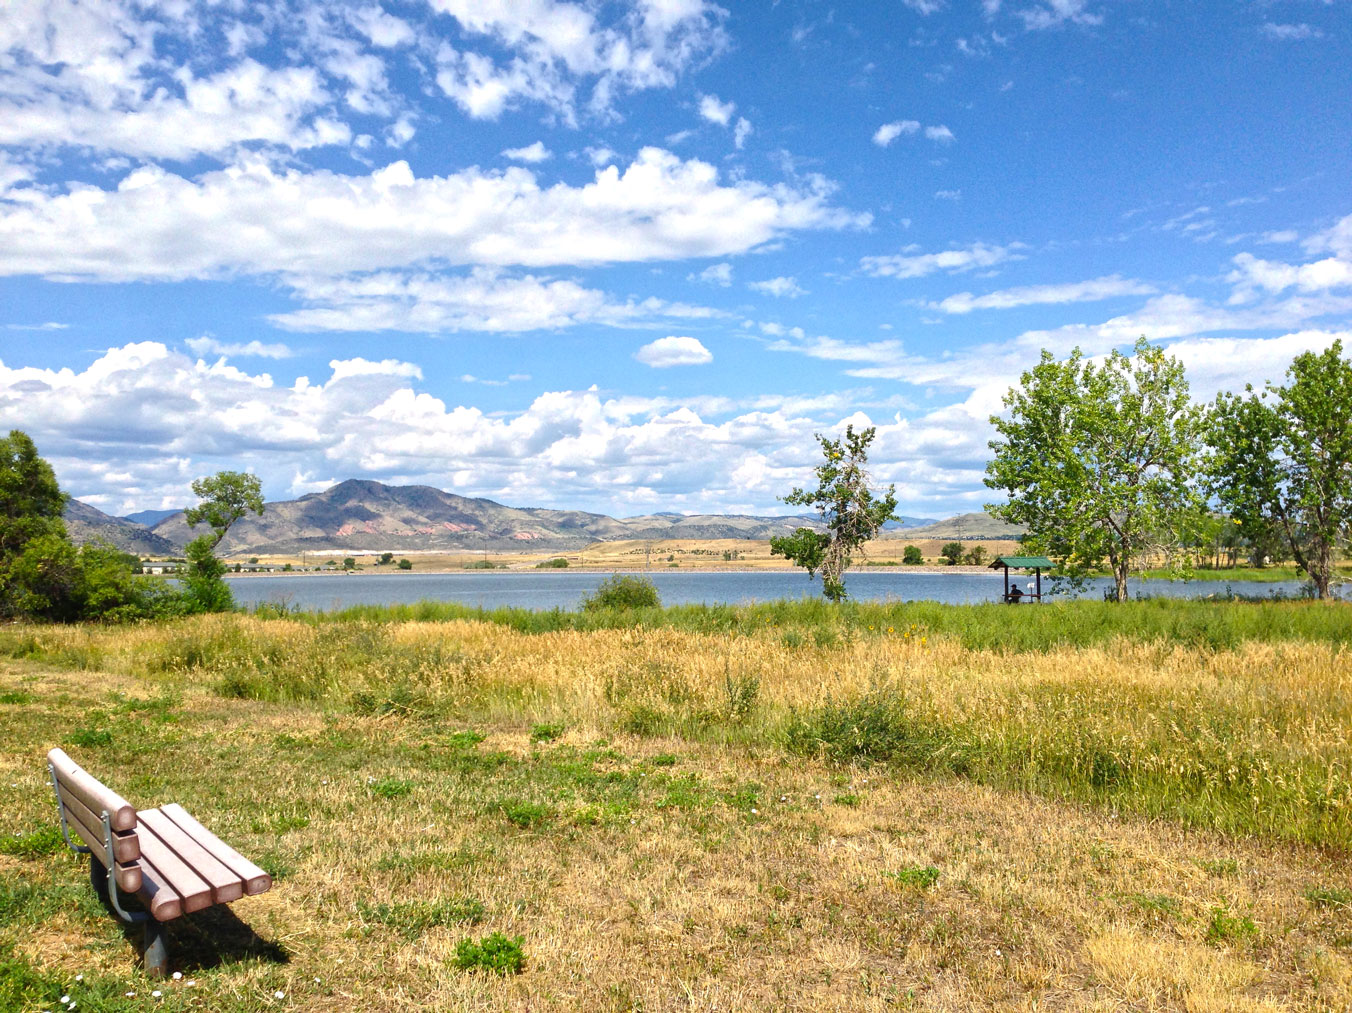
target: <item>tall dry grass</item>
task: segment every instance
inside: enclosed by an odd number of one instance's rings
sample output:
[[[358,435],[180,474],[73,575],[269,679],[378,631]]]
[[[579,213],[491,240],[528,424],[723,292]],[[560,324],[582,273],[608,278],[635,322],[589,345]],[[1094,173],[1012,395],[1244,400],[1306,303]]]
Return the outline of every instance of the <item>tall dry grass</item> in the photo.
[[[155,679],[209,684],[221,697],[318,702],[329,707],[448,720],[562,724],[591,730],[763,746],[845,762],[861,760],[1096,803],[1222,831],[1345,849],[1352,847],[1352,658],[1342,644],[1248,641],[1231,650],[1115,639],[1096,645],[1015,654],[965,647],[958,638],[932,635],[918,626],[851,629],[826,639],[777,625],[771,617],[743,633],[699,633],[668,627],[562,630],[530,635],[490,622],[316,622],[229,615],[135,628],[40,627],[0,637],[0,650],[75,668],[101,668]]]

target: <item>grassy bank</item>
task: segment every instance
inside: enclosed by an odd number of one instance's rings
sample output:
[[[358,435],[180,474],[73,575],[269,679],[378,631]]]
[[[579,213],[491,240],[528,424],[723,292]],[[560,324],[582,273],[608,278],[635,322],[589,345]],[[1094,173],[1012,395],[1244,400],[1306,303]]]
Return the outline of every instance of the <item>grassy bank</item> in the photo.
[[[1042,652],[1059,648],[1100,646],[1119,641],[1226,649],[1249,643],[1315,642],[1335,645],[1352,642],[1352,607],[1300,601],[1235,602],[1198,600],[1153,599],[1122,604],[1090,601],[1050,601],[1043,605],[951,605],[934,602],[847,602],[836,607],[818,598],[749,605],[691,605],[627,612],[571,612],[504,608],[484,609],[447,602],[423,602],[406,605],[358,606],[334,612],[297,614],[293,619],[324,625],[345,625],[355,621],[376,624],[466,621],[486,622],[526,633],[620,629],[671,630],[708,635],[762,635],[767,625],[789,641],[803,637],[822,647],[915,627],[927,636],[954,641],[967,649],[1009,652]]]
[[[0,1009],[51,1009],[62,993],[89,1010],[396,1010],[420,1005],[454,1010],[973,1009],[1339,1010],[1352,1002],[1352,742],[1352,656],[1335,635],[1346,609],[1298,604],[1231,605],[1232,646],[1161,634],[1206,625],[1200,604],[1147,640],[1104,633],[1114,609],[956,609],[948,627],[867,605],[826,616],[807,603],[750,610],[680,610],[545,629],[477,619],[206,616],[161,626],[6,628],[0,644]],[[276,890],[233,906],[252,929],[187,918],[172,935],[184,980],[155,987],[137,976],[127,940],[93,899],[79,860],[61,850],[40,757],[58,743],[141,806],[175,799],[277,875]],[[496,932],[522,942],[525,970],[508,977],[457,968],[457,947]],[[1068,623],[1010,651],[967,646],[998,619],[1059,616]],[[1163,625],[1154,602],[1129,609]]]
[[[638,616],[507,613],[500,622],[334,618],[276,619],[224,615],[138,628],[50,627],[0,633],[0,655],[207,688],[221,698],[306,703],[347,712],[446,720],[583,723],[600,736],[617,732],[778,749],[838,761],[879,761],[904,769],[1106,805],[1197,826],[1345,849],[1352,848],[1352,670],[1344,633],[1351,609],[1301,604],[1184,606],[1176,612],[1159,604],[1028,608],[859,606],[842,612],[808,603],[752,609],[657,609]],[[1113,631],[1131,613],[1156,632],[1125,637]],[[521,632],[518,619],[562,626]],[[1024,619],[1021,628],[996,631],[994,621]]]

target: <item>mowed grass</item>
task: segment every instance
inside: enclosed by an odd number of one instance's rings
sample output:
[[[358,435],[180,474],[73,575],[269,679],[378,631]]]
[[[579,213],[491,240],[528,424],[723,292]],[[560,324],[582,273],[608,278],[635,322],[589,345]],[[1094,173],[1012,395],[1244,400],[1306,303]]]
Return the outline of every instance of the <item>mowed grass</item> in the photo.
[[[668,624],[527,633],[493,621],[323,621],[226,616],[135,628],[15,628],[0,634],[0,983],[0,1010],[52,1009],[64,993],[81,1009],[620,1010],[834,1009],[1337,1010],[1352,1004],[1350,656],[1332,637],[1271,636],[1228,647],[1119,638],[1040,651],[974,650],[933,627],[778,622],[773,608],[736,631],[695,632]],[[50,833],[55,819],[41,757],[56,744],[141,806],[176,800],[278,877],[273,892],[231,906],[241,923],[208,912],[176,922],[171,938],[182,980],[153,985],[138,974],[132,943],[93,898],[82,863]],[[520,939],[521,971],[501,974],[463,954],[495,952]],[[1331,624],[1332,608],[1292,622]]]

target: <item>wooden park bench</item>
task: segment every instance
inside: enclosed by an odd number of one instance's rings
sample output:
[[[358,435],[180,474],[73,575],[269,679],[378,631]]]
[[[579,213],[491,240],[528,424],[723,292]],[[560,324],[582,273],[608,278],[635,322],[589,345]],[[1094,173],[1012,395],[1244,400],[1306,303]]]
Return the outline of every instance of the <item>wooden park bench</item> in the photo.
[[[90,882],[124,922],[144,922],[144,966],[148,975],[161,978],[167,971],[168,956],[163,923],[210,906],[265,892],[272,885],[272,877],[214,836],[177,803],[137,812],[127,801],[83,770],[59,747],[48,754],[48,765],[65,841],[74,851],[90,854]],[[127,911],[123,904],[123,896],[135,897],[143,910]],[[82,846],[72,841],[70,830],[86,843]]]

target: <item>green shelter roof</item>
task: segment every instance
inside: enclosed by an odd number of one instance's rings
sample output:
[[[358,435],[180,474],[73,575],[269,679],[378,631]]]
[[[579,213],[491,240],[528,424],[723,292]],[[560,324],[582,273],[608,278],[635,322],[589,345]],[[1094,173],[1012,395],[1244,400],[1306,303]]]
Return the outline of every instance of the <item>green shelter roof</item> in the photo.
[[[991,569],[1003,567],[1029,569],[1041,568],[1050,569],[1054,567],[1053,561],[1044,556],[1002,556],[996,558],[990,565]]]

